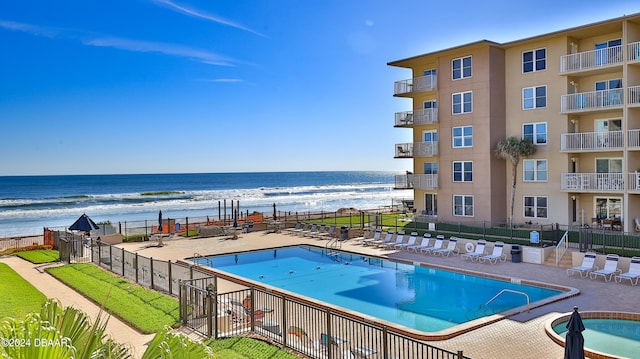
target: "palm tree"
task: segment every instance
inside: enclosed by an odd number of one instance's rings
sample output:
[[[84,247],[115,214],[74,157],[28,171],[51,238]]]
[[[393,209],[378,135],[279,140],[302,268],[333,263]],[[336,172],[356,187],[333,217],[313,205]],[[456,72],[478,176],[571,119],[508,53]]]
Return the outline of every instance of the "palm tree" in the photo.
[[[515,195],[517,180],[517,169],[521,158],[531,156],[536,152],[536,148],[530,139],[519,139],[514,136],[512,136],[498,142],[494,153],[499,157],[510,161],[512,165],[512,190],[511,195],[510,216],[509,221],[513,221],[514,205]]]

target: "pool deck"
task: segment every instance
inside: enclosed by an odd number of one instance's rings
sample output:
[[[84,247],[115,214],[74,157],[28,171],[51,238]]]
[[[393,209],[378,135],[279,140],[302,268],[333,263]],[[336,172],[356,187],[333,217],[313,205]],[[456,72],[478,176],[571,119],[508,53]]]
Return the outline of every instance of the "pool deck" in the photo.
[[[462,260],[460,256],[443,257],[388,250],[364,246],[346,241],[341,250],[399,259],[536,281],[576,288],[581,291],[579,295],[521,313],[447,340],[430,342],[430,344],[452,351],[462,350],[466,356],[476,359],[510,358],[531,359],[563,357],[564,349],[549,338],[545,331],[545,323],[561,314],[570,312],[575,305],[582,311],[608,311],[637,312],[640,287],[635,287],[625,283],[605,282],[601,279],[595,280],[586,279],[579,276],[567,276],[566,269],[527,263],[500,262],[496,264],[480,263]],[[238,240],[214,238],[184,239],[167,240],[164,247],[149,246],[150,242],[136,243],[129,243],[118,245],[128,250],[148,257],[174,261],[194,256],[194,254],[209,255],[300,244],[324,246],[325,241],[277,233],[256,232],[247,234],[242,234]],[[145,350],[140,344],[149,341],[148,337],[134,339],[128,331],[129,343],[136,348],[135,352],[140,353]],[[74,304],[91,313],[95,311],[95,305],[88,301]],[[39,274],[39,280],[32,282],[38,289],[51,286],[41,276],[47,274]],[[51,297],[52,288],[44,292]],[[11,265],[13,261],[1,260]]]

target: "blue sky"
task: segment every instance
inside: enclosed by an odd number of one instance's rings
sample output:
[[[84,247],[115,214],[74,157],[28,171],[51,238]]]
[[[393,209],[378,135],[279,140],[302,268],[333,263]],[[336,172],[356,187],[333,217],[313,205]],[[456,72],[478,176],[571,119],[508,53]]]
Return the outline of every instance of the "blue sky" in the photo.
[[[25,0],[0,2],[0,143],[0,175],[271,171],[346,170],[409,170],[410,160],[393,159],[395,143],[411,142],[411,130],[393,128],[393,113],[410,109],[410,101],[393,97],[393,82],[411,77],[409,70],[388,67],[387,62],[483,39],[504,42],[640,12],[636,1],[562,1],[477,1],[437,2],[425,0],[218,0],[85,0]]]

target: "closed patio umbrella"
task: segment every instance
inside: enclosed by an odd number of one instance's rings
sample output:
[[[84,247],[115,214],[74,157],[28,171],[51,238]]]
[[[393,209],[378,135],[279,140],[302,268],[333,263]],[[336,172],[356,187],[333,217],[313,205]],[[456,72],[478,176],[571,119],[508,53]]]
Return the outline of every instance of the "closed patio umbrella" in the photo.
[[[273,219],[274,221],[277,220],[276,208],[276,204],[274,202],[273,205]]]
[[[89,232],[93,230],[99,229],[99,226],[93,221],[85,214],[83,214],[68,228],[71,230],[75,230],[85,232]]]
[[[578,311],[578,307],[574,307],[574,311],[571,316],[566,326],[567,332],[565,342],[565,350],[564,359],[585,359],[584,346],[584,339],[582,333],[585,329],[585,328],[580,315]]]
[[[157,231],[160,232],[162,232],[163,228],[163,224],[162,213],[160,209],[158,217],[158,222],[159,222]]]

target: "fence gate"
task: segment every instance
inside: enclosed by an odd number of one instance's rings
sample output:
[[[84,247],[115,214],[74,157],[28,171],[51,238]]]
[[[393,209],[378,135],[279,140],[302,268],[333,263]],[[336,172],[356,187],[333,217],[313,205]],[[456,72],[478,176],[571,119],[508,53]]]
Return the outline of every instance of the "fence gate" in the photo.
[[[180,307],[180,317],[182,324],[208,337],[212,337],[216,336],[216,330],[213,320],[214,316],[211,314],[215,312],[215,296],[214,292],[215,284],[215,277],[192,280],[180,281],[179,303]]]
[[[59,246],[60,250],[60,255],[61,261],[68,263],[90,263],[92,260],[92,252],[90,242],[86,239],[71,237],[67,237],[65,238],[60,238]]]

